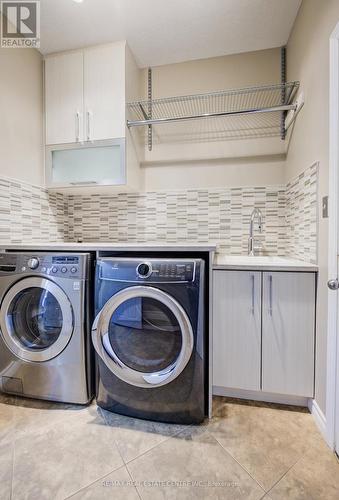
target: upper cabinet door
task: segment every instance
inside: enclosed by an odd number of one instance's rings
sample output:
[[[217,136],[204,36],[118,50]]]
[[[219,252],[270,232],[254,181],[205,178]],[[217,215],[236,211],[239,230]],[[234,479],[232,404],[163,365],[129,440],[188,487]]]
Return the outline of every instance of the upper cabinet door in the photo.
[[[113,138],[125,137],[125,48],[124,44],[112,44],[112,45],[92,47],[84,50],[84,87],[85,141],[103,140]]]
[[[58,144],[80,142],[84,140],[83,103],[83,51],[78,51],[65,54],[59,54],[47,57],[45,61],[45,98],[46,120],[46,145]]]
[[[315,273],[265,272],[263,278],[263,315],[262,338],[262,389],[267,392],[309,397],[313,397],[314,387],[314,346],[315,324]]]

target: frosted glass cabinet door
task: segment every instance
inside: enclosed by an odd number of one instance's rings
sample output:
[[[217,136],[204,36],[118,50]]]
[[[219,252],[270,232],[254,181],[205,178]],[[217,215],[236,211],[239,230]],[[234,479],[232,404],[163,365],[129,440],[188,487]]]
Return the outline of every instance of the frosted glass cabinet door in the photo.
[[[234,388],[249,390],[260,390],[261,344],[261,272],[216,270],[213,273],[213,386],[217,387]]]
[[[293,395],[307,397],[313,397],[314,387],[315,295],[315,273],[283,272],[264,272],[263,277],[263,290],[262,365],[262,390],[267,392]]]
[[[126,183],[125,160],[125,143],[124,139],[109,141],[113,144],[97,145],[90,147],[85,146],[50,149],[47,153],[46,163],[47,169],[47,185],[50,187],[64,187],[78,185],[121,185]]]
[[[45,97],[46,119],[46,144],[61,144],[78,142],[83,140],[83,51],[60,54],[47,57],[45,61]]]

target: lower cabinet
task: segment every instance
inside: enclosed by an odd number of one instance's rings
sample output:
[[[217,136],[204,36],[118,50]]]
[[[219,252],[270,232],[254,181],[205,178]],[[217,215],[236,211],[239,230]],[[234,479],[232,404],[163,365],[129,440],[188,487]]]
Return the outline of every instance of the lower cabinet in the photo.
[[[311,273],[273,272],[263,274],[262,344],[262,391],[301,396],[312,397],[314,390],[314,344],[315,316],[315,275]]]
[[[305,397],[312,397],[314,389],[315,300],[315,292],[316,274],[300,272],[260,272],[217,270],[213,271],[213,385],[217,387],[256,391]]]
[[[224,386],[252,390],[260,390],[261,377],[260,373],[261,365],[261,272],[214,271],[213,304],[213,385],[218,386]]]

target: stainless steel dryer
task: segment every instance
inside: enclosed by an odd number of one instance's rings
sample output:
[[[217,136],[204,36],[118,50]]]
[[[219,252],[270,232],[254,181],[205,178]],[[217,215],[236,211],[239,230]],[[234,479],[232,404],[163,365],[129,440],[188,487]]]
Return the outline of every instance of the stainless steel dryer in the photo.
[[[95,299],[96,317],[92,330],[92,339],[98,358],[97,402],[99,406],[114,412],[147,419],[188,424],[202,422],[206,413],[206,348],[204,310],[204,261],[197,259],[157,259],[115,258],[98,258],[96,269]]]
[[[0,258],[0,390],[6,393],[17,394],[33,398],[81,404],[87,404],[93,397],[90,347],[90,304],[89,300],[90,254],[40,253],[2,253]]]

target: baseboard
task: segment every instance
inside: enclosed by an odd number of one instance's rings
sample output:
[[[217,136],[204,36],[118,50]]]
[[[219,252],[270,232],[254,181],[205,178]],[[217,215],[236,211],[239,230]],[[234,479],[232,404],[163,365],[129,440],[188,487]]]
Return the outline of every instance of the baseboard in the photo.
[[[326,418],[324,414],[320,408],[317,402],[313,399],[309,399],[308,403],[308,407],[315,421],[318,428],[327,443],[326,419]]]
[[[228,397],[251,400],[258,401],[268,402],[288,405],[308,407],[309,399],[304,397],[297,396],[293,396],[281,394],[274,394],[261,391],[253,391],[247,390],[235,389],[213,386],[213,395],[223,396]]]

